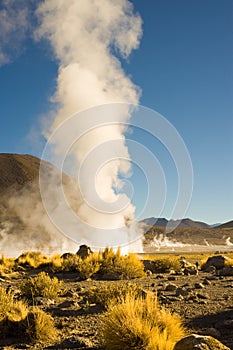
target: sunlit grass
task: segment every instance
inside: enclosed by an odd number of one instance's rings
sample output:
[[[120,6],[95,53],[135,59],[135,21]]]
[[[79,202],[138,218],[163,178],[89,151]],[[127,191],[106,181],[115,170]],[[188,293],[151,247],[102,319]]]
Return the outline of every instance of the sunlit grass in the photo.
[[[168,310],[159,306],[156,298],[148,294],[146,298],[140,297],[135,297],[135,295],[129,294],[120,302],[110,306],[103,323],[103,329],[104,345],[107,350],[128,350],[132,349],[139,350],[172,350],[176,342],[184,336],[185,332],[180,319],[177,315],[173,314]]]

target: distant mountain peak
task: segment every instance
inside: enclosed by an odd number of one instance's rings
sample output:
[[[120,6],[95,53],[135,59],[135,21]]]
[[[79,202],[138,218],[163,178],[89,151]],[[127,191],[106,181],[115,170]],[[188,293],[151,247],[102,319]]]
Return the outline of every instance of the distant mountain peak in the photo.
[[[181,220],[176,220],[170,219],[172,220],[168,220],[165,218],[161,218],[149,217],[151,218],[147,218],[141,221],[142,222],[147,225],[152,226],[159,226],[163,227],[167,226],[167,225],[171,227],[176,226],[186,228],[210,228],[211,226],[206,223],[199,221],[195,221],[189,218],[179,219]]]

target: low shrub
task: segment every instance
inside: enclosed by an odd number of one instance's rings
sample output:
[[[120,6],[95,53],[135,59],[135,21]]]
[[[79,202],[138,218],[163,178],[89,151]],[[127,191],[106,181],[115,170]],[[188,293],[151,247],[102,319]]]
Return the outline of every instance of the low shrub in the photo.
[[[116,284],[111,282],[106,285],[104,285],[98,288],[95,287],[88,290],[87,297],[89,301],[89,303],[95,303],[100,305],[106,310],[113,304],[124,301],[128,295],[136,298],[143,295],[143,289],[135,284],[127,283],[118,283]]]
[[[173,350],[175,343],[183,337],[185,333],[180,320],[177,315],[171,314],[168,310],[159,307],[156,299],[150,295],[145,298],[141,297],[137,298],[133,295],[128,294],[122,302],[110,307],[103,321],[103,329],[102,327],[105,348],[108,350],[128,350],[132,349],[137,350]]]
[[[37,307],[33,307],[31,311],[28,313],[27,322],[27,328],[26,332],[30,339],[34,342],[46,342],[51,340],[55,340],[58,334],[58,332],[54,325],[54,322],[52,317],[39,308]]]
[[[14,258],[6,258],[3,252],[2,255],[0,259],[0,276],[4,276],[8,274],[12,273],[12,271],[14,267],[15,263]]]
[[[57,299],[59,294],[59,292],[61,292],[63,284],[63,281],[58,281],[57,277],[51,278],[50,278],[48,274],[44,272],[40,272],[36,277],[32,278],[32,277],[28,280],[22,283],[20,287],[23,294],[27,298],[31,300],[36,297],[44,297],[53,299]]]
[[[0,321],[2,321],[7,315],[12,306],[14,301],[13,300],[13,295],[11,293],[7,293],[5,289],[6,288],[0,287]]]
[[[20,255],[15,261],[16,265],[19,266],[36,268],[40,267],[40,265],[46,264],[49,262],[49,258],[41,253],[42,252],[26,252]]]
[[[55,327],[52,317],[37,307],[32,307],[30,311],[28,306],[25,302],[14,300],[13,293],[7,293],[4,288],[0,287],[0,331],[1,337],[11,336],[19,337],[25,340],[29,337],[31,341],[37,342],[35,341],[46,342],[55,339],[58,333]]]
[[[82,279],[86,279],[91,277],[96,273],[99,271],[100,267],[99,254],[94,253],[84,259],[81,259],[81,262],[77,268],[77,271]]]
[[[229,267],[233,266],[233,258],[230,258],[226,260],[224,265],[226,266],[224,267]]]
[[[153,257],[154,267],[157,272],[163,273],[171,270],[178,271],[181,269],[181,265],[179,257],[171,257],[167,256],[169,257]]]
[[[116,252],[111,248],[106,248],[100,255],[100,267],[99,274],[102,275],[111,274],[117,279],[130,279],[139,278],[145,276],[143,263],[139,260],[135,254],[130,254],[122,257],[119,247]]]

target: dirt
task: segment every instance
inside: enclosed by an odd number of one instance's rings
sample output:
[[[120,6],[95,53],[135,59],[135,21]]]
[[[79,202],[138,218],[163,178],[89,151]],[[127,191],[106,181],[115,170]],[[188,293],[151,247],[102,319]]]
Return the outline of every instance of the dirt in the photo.
[[[150,291],[158,294],[160,303],[181,316],[188,331],[200,334],[212,335],[233,350],[233,277],[228,277],[216,276],[210,273],[200,271],[197,275],[173,275],[169,273],[159,274],[154,274],[147,277],[129,281],[141,285],[145,291]],[[76,273],[56,274],[56,276],[64,281],[66,293],[55,301],[42,302],[41,308],[52,315],[60,334],[57,340],[54,344],[40,345],[25,344],[14,338],[8,339],[0,338],[0,349],[94,349],[99,350],[103,349],[101,331],[101,324],[102,320],[105,316],[104,310],[98,305],[94,304],[89,304],[86,298],[86,291],[95,286],[107,285],[110,283],[122,283],[122,281],[98,281],[94,280],[78,281]],[[18,287],[20,283],[31,275],[37,274],[39,271],[33,270],[29,270],[24,272],[19,276],[9,279],[6,277],[0,279],[0,285],[9,288],[15,293],[19,293]],[[180,297],[178,287],[182,287],[185,295]]]

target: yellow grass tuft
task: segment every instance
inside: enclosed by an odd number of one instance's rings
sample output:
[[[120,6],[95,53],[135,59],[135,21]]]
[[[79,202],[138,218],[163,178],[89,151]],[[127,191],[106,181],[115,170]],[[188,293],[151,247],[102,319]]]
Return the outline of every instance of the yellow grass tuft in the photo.
[[[116,304],[125,300],[129,295],[135,298],[142,296],[143,292],[142,288],[136,285],[137,284],[125,283],[126,282],[116,284],[111,282],[106,285],[104,285],[98,288],[94,287],[94,288],[89,289],[87,296],[90,303],[94,303],[99,304],[105,309],[107,310],[110,306]]]
[[[28,299],[32,299],[32,301],[34,297],[44,297],[53,299],[57,299],[59,294],[59,292],[61,292],[63,284],[63,281],[58,281],[57,277],[51,278],[50,278],[48,274],[44,272],[40,272],[37,276],[26,281],[22,283],[20,287],[22,292]]]
[[[55,340],[58,334],[58,332],[54,325],[54,322],[52,317],[39,308],[37,307],[33,307],[31,311],[28,314],[27,323],[28,323],[26,332],[31,340],[35,342],[45,342],[53,340]]]
[[[42,252],[26,252],[20,255],[15,261],[18,266],[24,266],[28,267],[37,268],[41,265],[43,264],[47,264],[49,262],[49,258],[41,253]]]
[[[107,350],[128,350],[132,349],[137,350],[172,350],[176,342],[183,337],[185,333],[180,319],[169,311],[163,308],[160,308],[155,297],[149,295],[145,298],[128,295],[122,302],[114,306],[111,306],[103,322],[103,331],[104,343]]]

